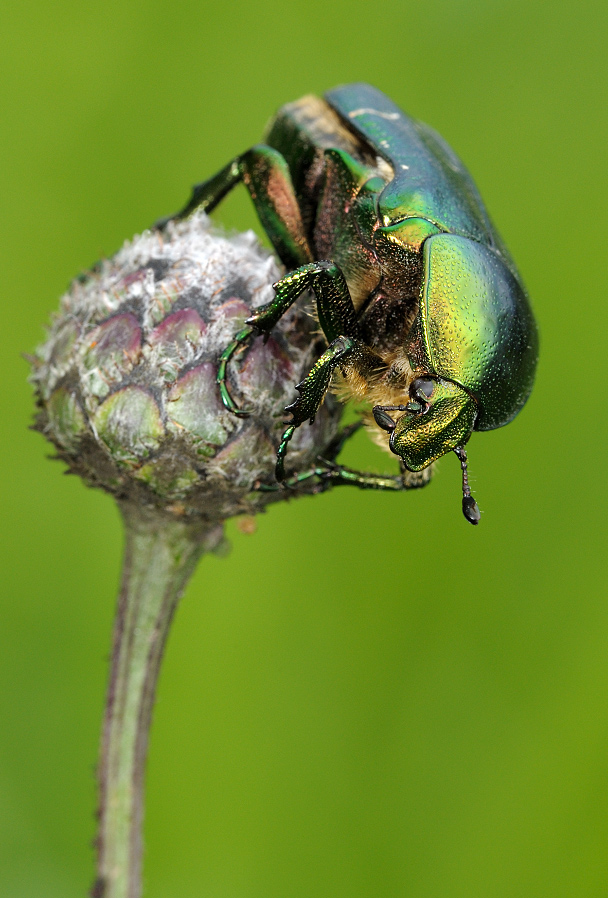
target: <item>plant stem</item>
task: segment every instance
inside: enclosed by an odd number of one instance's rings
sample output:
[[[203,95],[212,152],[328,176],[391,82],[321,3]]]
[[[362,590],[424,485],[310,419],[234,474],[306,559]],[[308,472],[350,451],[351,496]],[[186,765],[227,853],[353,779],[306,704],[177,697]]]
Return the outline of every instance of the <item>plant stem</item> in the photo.
[[[157,681],[164,648],[172,617],[180,597],[203,552],[214,547],[221,538],[221,527],[199,522],[194,524],[124,503],[121,507],[125,523],[126,543],[121,585],[114,628],[110,675],[102,738],[99,771],[99,814],[97,878],[92,891],[93,898],[139,898],[141,891],[141,868],[144,774],[149,731]]]

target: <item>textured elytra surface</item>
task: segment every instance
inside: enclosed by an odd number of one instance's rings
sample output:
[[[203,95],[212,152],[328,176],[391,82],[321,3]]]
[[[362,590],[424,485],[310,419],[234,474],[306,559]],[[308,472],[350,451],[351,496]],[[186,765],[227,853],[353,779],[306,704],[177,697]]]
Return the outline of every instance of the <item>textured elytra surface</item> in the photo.
[[[248,418],[237,418],[222,406],[216,381],[219,356],[242,327],[251,310],[273,299],[272,284],[282,275],[273,257],[261,248],[252,232],[228,236],[214,228],[201,212],[184,222],[170,224],[164,232],[148,231],[126,243],[118,253],[72,283],[52,321],[46,342],[35,352],[32,378],[40,407],[36,425],[57,447],[59,456],[91,485],[101,487],[124,499],[216,520],[255,510],[290,493],[258,491],[259,484],[274,485],[274,468],[277,446],[286,421],[284,409],[296,396],[294,385],[302,379],[324,347],[315,321],[300,307],[294,307],[281,320],[266,343],[258,336],[229,366],[229,387],[239,406],[252,412]],[[312,466],[337,433],[341,406],[329,396],[312,425],[299,428],[290,444],[289,469],[300,472]]]

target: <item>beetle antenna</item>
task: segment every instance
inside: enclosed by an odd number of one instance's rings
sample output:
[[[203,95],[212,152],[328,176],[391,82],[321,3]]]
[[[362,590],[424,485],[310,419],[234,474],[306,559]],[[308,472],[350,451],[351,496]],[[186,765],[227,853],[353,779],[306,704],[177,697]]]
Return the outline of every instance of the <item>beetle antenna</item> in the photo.
[[[480,510],[474,498],[472,497],[468,480],[468,468],[466,451],[462,445],[453,449],[460,462],[462,473],[462,491],[463,493],[462,506],[463,513],[465,517],[471,524],[476,525],[480,523]]]
[[[390,406],[374,406],[372,410],[374,418],[378,426],[389,433],[392,433],[396,427],[396,422],[387,413],[390,411],[405,411],[407,406],[400,405],[396,406],[392,405]]]

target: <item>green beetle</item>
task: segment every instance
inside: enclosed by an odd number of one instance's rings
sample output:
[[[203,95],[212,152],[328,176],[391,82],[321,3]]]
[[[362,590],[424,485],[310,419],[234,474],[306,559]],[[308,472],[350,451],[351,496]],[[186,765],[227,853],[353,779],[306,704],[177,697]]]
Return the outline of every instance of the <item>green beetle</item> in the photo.
[[[435,131],[405,114],[379,90],[361,83],[330,89],[322,99],[310,95],[283,107],[269,126],[265,142],[237,157],[212,178],[194,188],[191,200],[175,218],[183,218],[199,207],[209,212],[238,181],[246,184],[264,228],[289,273],[275,284],[275,300],[255,311],[222,355],[217,380],[224,405],[236,415],[248,414],[236,406],[227,387],[227,366],[234,353],[261,333],[266,334],[303,291],[314,292],[319,323],[329,346],[300,385],[298,399],[286,409],[293,415],[278,448],[276,475],[278,481],[285,481],[284,461],[289,440],[300,423],[313,419],[337,369],[341,376],[340,395],[366,402],[373,411],[367,420],[402,463],[401,478],[361,474],[329,463],[290,478],[292,485],[312,475],[328,483],[352,483],[363,488],[408,489],[428,483],[431,463],[448,452],[456,452],[462,467],[464,516],[475,525],[481,516],[468,487],[465,445],[473,431],[494,429],[510,422],[525,404],[532,387],[537,359],[538,335],[526,292],[513,261],[492,224],[471,177],[457,156]],[[389,412],[401,412],[396,421]]]

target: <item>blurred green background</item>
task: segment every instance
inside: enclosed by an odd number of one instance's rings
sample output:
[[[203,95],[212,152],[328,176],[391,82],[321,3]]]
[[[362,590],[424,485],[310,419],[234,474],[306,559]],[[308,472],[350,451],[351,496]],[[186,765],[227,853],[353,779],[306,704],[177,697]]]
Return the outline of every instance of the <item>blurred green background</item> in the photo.
[[[122,0],[56,3],[12,0],[3,5],[1,49],[2,295],[2,608],[0,668],[0,894],[13,898],[84,896],[93,878],[94,774],[122,540],[120,520],[111,500],[62,475],[42,437],[27,430],[33,407],[22,351],[32,350],[70,277],[184,201],[191,186],[259,139],[265,122],[281,103],[351,80],[369,80],[444,136],[467,163],[529,286],[543,336],[536,392],[522,414],[509,428],[475,436],[469,445],[473,487],[485,515],[478,529],[461,519],[457,460],[446,457],[429,489],[405,496],[343,491],[270,509],[252,537],[229,525],[234,550],[228,559],[205,558],[183,600],[168,645],[151,740],[145,834],[145,898],[584,898],[608,894],[608,610],[606,583],[606,294],[607,4],[510,0],[437,0],[433,3],[293,0],[289,4]],[[248,199],[238,190],[215,216],[233,228],[258,227]],[[392,465],[361,436],[346,457],[350,463],[378,469]]]

